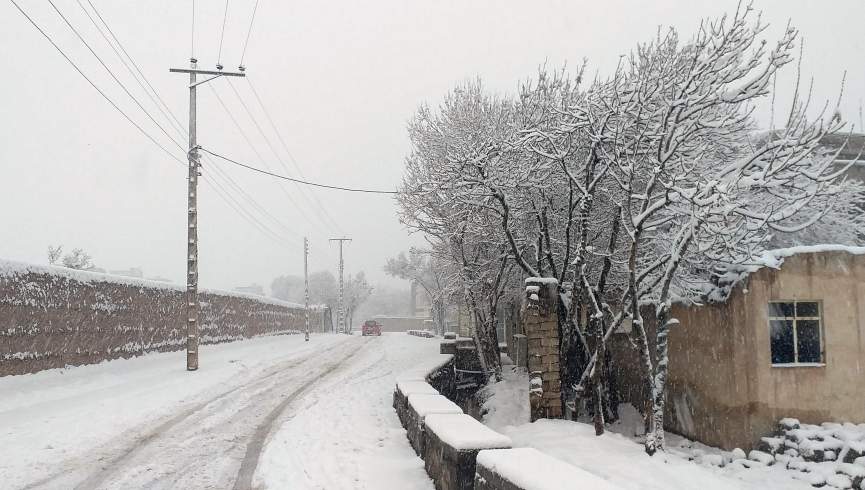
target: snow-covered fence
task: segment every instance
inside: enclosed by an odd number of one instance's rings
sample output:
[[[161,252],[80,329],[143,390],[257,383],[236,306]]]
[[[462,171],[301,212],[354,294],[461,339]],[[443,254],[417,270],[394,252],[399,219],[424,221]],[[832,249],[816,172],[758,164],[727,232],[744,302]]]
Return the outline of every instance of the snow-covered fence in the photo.
[[[179,350],[185,347],[185,315],[184,288],[170,284],[55,267],[37,266],[0,260],[0,376],[22,374],[71,365],[90,364],[112,359],[134,357],[148,352]],[[262,335],[295,333],[305,327],[303,306],[263,297],[238,293],[206,290],[201,293],[201,343],[208,344],[226,342]],[[322,324],[323,310],[312,311],[312,324]]]

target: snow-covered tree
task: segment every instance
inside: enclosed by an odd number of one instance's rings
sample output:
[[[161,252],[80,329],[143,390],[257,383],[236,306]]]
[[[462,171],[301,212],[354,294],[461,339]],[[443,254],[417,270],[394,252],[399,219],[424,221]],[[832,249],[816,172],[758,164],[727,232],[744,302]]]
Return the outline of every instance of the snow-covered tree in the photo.
[[[448,297],[451,292],[450,285],[447,281],[449,276],[447,266],[436,262],[430,250],[421,249],[412,247],[408,253],[400,252],[396,257],[388,258],[383,270],[391,276],[409,281],[421,287],[430,301],[432,317],[436,331],[442,333],[445,327],[445,317]]]
[[[586,401],[600,435],[610,413],[606,341],[622,323],[631,320],[631,341],[640,358],[645,391],[646,451],[651,454],[664,447],[663,418],[665,407],[669,331],[679,322],[669,314],[674,300],[701,302],[713,284],[713,276],[729,266],[754,263],[765,249],[782,244],[830,240],[850,244],[861,240],[865,194],[862,184],[845,180],[832,152],[820,147],[825,137],[844,131],[844,123],[825,108],[809,118],[810,93],[797,90],[782,129],[758,133],[753,107],[770,97],[775,73],[792,62],[798,32],[789,26],[773,45],[761,39],[764,27],[749,6],[719,19],[704,21],[691,39],[682,43],[676,30],[660,31],[654,40],[638,46],[608,77],[583,86],[582,68],[575,76],[541,69],[536,80],[523,84],[516,98],[488,94],[480,82],[462,84],[452,91],[435,111],[423,105],[408,126],[413,149],[408,158],[400,200],[403,222],[434,240],[440,257],[457,269],[466,300],[479,319],[479,349],[489,364],[498,353],[483,344],[495,340],[495,305],[514,273],[558,279],[563,293],[562,360],[565,401],[576,410]]]

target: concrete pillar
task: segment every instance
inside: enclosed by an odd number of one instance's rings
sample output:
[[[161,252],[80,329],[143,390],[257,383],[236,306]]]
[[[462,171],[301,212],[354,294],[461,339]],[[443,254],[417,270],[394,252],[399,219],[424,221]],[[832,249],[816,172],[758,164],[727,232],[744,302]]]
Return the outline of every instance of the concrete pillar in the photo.
[[[562,412],[560,366],[558,312],[558,287],[554,279],[528,278],[526,282],[526,291],[522,310],[526,335],[528,342],[528,369],[530,377],[530,411],[531,421],[543,418],[562,418]]]

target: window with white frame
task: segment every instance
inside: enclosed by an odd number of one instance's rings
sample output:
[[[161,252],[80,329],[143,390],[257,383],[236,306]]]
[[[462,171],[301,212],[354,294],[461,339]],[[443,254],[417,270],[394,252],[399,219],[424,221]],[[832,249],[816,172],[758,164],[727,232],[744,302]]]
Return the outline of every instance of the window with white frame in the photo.
[[[816,301],[778,301],[769,303],[768,308],[771,350],[771,361],[773,365],[808,364],[820,364],[824,363],[820,303]]]

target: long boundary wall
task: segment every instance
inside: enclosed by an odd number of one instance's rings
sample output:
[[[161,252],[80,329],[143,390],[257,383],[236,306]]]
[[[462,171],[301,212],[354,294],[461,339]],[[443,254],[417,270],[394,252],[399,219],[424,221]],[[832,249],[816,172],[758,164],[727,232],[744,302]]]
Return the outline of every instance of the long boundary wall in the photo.
[[[145,353],[180,350],[185,347],[185,323],[184,289],[177,285],[73,270],[59,267],[37,266],[0,260],[0,376],[30,373],[67,366],[97,363],[105,360],[134,357]],[[201,343],[206,344],[228,342],[263,335],[294,333],[305,328],[304,306],[263,297],[218,291],[204,290],[201,294]],[[315,309],[310,312],[311,331],[321,331],[328,315],[327,309]]]

